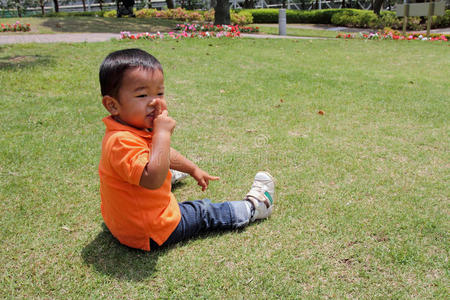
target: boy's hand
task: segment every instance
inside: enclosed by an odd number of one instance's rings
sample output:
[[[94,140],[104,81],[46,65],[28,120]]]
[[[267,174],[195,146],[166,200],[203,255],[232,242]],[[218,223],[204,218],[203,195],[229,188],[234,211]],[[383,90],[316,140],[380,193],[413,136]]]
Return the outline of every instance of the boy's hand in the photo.
[[[162,98],[157,98],[152,101],[151,105],[155,107],[156,112],[155,113],[155,117],[159,116],[164,110],[167,110],[167,105],[164,99]]]
[[[171,135],[176,125],[176,121],[170,117],[169,118],[167,110],[163,110],[155,119],[153,123],[154,123],[154,130],[155,132],[168,131]]]
[[[202,187],[202,191],[205,191],[207,188],[209,184],[209,180],[219,180],[220,178],[218,177],[209,175],[208,173],[197,167],[191,175],[198,183],[198,185]]]

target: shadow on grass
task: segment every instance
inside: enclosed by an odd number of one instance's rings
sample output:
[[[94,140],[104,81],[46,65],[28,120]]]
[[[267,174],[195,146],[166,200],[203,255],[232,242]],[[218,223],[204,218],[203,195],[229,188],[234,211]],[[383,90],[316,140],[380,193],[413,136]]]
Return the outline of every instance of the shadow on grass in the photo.
[[[11,71],[42,65],[48,65],[52,62],[49,56],[32,55],[18,55],[16,56],[10,56],[0,57],[0,70],[13,70]]]
[[[174,30],[175,26],[180,21],[152,18],[154,19],[144,18],[106,18],[84,17],[67,17],[63,18],[48,18],[40,25],[49,28],[55,32],[74,32],[81,33],[79,32],[94,33],[120,33],[121,31],[142,32],[166,32]]]
[[[178,181],[180,182],[177,182],[173,184],[172,185],[172,191],[173,191],[186,185],[186,182],[182,181]]]
[[[176,247],[182,247],[191,241],[199,239],[212,239],[220,235],[227,234],[234,232],[242,232],[246,228],[233,230],[219,230],[203,233],[194,238],[174,244],[158,248],[148,252],[141,250],[130,248],[119,243],[111,234],[103,222],[102,230],[93,241],[83,248],[81,256],[87,265],[92,265],[97,272],[120,279],[132,281],[142,281],[152,276],[156,271],[156,264],[160,255],[165,255],[167,252]]]
[[[157,261],[159,256],[165,254],[175,247],[181,247],[190,241],[198,239],[206,239],[213,238],[217,236],[233,232],[240,232],[246,229],[228,230],[218,230],[203,233],[194,238],[174,244],[153,249],[149,252],[128,247],[121,244],[112,235],[104,223],[102,223],[102,230],[93,241],[90,242],[82,251],[82,257],[85,263],[94,267],[96,271],[109,276],[132,281],[140,281],[152,276],[156,270]],[[173,190],[186,185],[186,182],[182,181],[171,186]]]
[[[164,251],[157,251],[147,252],[127,247],[119,243],[112,235],[107,228],[105,224],[102,224],[102,230],[93,241],[90,242],[82,251],[82,257],[85,263],[94,267],[97,272],[121,279],[136,281],[140,281],[151,276],[155,272],[155,268],[159,255]]]

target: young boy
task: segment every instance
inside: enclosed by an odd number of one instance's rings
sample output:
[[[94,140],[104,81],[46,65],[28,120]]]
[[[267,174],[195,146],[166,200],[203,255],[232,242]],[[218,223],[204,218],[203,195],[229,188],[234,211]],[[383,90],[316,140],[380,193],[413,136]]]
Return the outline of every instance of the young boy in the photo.
[[[171,169],[187,173],[195,179],[204,191],[208,186],[210,180],[220,179],[211,175],[170,147],[171,135],[175,127],[175,120],[169,116],[164,98],[164,79],[162,66],[153,56],[140,49],[127,49],[114,52],[108,55],[101,65],[99,73],[103,105],[111,115],[102,119],[106,126],[106,131],[102,143],[102,151],[99,168],[102,216],[108,229],[122,244],[147,251],[193,237],[208,230],[241,228],[253,221],[266,218],[272,213],[274,194],[274,183],[272,177],[266,172],[257,172],[253,185],[244,200],[219,203],[211,203],[208,199],[178,203],[171,191]]]

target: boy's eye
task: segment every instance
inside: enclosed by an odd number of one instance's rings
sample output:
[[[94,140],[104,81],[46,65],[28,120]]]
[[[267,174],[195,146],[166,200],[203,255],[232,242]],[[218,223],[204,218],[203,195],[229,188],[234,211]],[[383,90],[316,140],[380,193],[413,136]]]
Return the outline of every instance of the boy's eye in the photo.
[[[141,95],[136,96],[139,98],[143,98],[147,96],[148,95],[143,94]]]
[[[158,93],[158,96],[164,96],[164,93]]]

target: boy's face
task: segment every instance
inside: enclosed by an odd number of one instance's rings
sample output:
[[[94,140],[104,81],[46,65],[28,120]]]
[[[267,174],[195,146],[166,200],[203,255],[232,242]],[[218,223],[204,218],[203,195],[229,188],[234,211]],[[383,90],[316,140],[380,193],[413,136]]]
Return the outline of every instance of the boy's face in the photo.
[[[111,114],[121,122],[140,129],[147,129],[153,127],[153,121],[157,116],[157,112],[158,108],[154,102],[154,100],[159,98],[164,100],[164,78],[162,73],[159,69],[149,70],[138,68],[133,68],[125,71],[120,89],[116,101],[117,110]],[[107,108],[110,112],[112,111]]]

